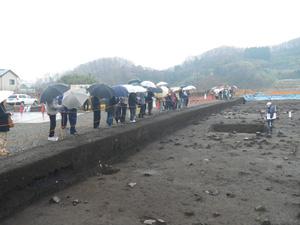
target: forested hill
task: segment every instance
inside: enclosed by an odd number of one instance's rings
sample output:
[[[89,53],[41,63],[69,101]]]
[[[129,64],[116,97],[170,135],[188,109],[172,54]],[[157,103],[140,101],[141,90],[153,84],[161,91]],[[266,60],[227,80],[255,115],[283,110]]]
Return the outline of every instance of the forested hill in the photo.
[[[150,80],[155,82],[164,81],[168,82],[172,87],[181,84],[192,84],[196,86],[201,90],[205,90],[209,87],[220,85],[235,85],[242,89],[264,90],[270,88],[275,81],[282,79],[295,79],[300,78],[300,38],[292,40],[275,46],[264,47],[240,48],[227,46],[223,46],[206,52],[200,55],[187,58],[181,65],[177,65],[167,70],[160,71],[149,68],[145,68],[128,60],[120,58],[101,58],[81,65],[67,73],[90,74],[94,75],[101,81],[112,85],[128,83],[126,82],[133,78],[138,78],[142,80]]]

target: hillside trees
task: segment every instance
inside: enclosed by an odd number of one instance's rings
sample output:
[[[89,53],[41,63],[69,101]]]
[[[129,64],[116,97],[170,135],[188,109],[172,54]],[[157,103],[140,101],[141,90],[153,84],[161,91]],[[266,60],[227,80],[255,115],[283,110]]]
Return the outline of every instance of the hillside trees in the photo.
[[[68,85],[77,84],[91,84],[99,82],[99,79],[94,75],[90,74],[84,75],[76,73],[70,73],[62,76],[56,81],[59,83],[63,83]]]

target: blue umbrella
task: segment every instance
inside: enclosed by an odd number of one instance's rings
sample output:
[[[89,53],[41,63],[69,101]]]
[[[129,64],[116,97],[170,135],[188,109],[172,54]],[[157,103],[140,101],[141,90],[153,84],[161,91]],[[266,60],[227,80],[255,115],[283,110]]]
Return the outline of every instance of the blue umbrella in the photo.
[[[178,86],[181,88],[187,87],[189,85],[181,85],[183,86]]]
[[[117,85],[113,87],[112,88],[115,94],[115,97],[124,97],[128,95],[129,93],[127,89],[128,88],[123,87],[125,86],[119,85]]]

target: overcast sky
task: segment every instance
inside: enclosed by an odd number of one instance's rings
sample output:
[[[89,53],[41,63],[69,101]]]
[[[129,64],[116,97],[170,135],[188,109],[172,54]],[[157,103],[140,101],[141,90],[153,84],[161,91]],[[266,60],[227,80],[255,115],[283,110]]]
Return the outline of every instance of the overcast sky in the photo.
[[[0,69],[9,69],[16,73],[22,80],[33,80],[37,77],[42,77],[46,74],[53,74],[72,69],[81,64],[103,57],[122,57],[144,67],[150,67],[156,69],[164,69],[180,64],[189,56],[199,55],[204,52],[224,45],[239,47],[253,47],[275,45],[300,37],[300,23],[299,0],[138,0],[18,0],[0,0],[0,26],[1,30],[0,39]]]

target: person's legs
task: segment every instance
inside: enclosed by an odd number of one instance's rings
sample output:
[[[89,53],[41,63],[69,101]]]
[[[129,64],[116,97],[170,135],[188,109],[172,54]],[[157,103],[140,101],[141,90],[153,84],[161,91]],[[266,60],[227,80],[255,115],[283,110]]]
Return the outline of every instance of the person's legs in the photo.
[[[273,132],[273,125],[272,127],[273,121],[271,120],[268,121],[269,129],[269,134],[272,134]]]
[[[151,102],[148,102],[148,114],[149,116],[152,115],[153,101],[149,101]]]
[[[71,111],[68,113],[70,125],[70,134],[75,134],[77,132],[75,126],[76,126],[77,118],[77,112],[75,111]]]
[[[127,105],[126,104],[122,104],[121,107],[122,107],[121,112],[122,110],[121,117],[121,123],[125,123],[126,114],[127,110]]]
[[[145,114],[146,108],[146,104],[142,104],[141,109],[141,117],[143,118]]]
[[[3,156],[8,154],[9,153],[6,149],[7,133],[8,132],[0,132],[0,156]]]
[[[101,117],[101,111],[99,110],[94,110],[93,114],[94,112],[94,121],[93,119],[94,123],[93,126],[96,130],[99,126]]]
[[[131,122],[135,121],[135,115],[136,109],[137,108],[134,107],[130,108],[130,120]]]
[[[52,115],[49,115],[50,123],[50,128],[49,137],[54,137],[56,125],[56,114]]]
[[[114,115],[109,113],[107,115],[107,123],[109,126],[113,126],[113,121]]]

